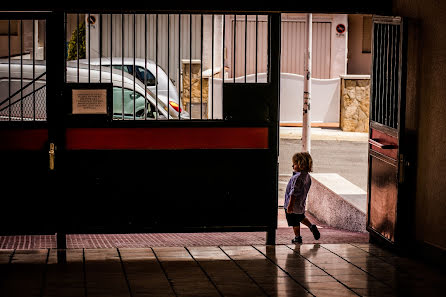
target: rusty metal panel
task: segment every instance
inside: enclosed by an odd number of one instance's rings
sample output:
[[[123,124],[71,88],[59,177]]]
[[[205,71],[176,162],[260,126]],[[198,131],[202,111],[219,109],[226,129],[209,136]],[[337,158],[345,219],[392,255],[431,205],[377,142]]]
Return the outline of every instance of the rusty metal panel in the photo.
[[[398,173],[398,167],[392,161],[377,154],[370,154],[369,166],[370,174],[369,202],[368,209],[369,219],[368,226],[387,239],[393,242],[395,239],[395,233],[397,214],[398,181],[397,175]]]

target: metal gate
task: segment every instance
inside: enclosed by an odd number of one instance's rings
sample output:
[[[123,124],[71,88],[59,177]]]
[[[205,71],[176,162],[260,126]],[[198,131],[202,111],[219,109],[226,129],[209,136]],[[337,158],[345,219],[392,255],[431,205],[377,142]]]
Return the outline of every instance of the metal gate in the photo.
[[[400,246],[403,240],[408,240],[407,230],[411,230],[408,213],[411,206],[410,194],[407,190],[403,192],[404,188],[412,188],[407,180],[406,170],[408,155],[413,148],[409,142],[406,124],[406,91],[405,86],[407,50],[407,25],[403,19],[398,17],[385,17],[375,16],[373,20],[373,29],[372,60],[373,65],[371,94],[369,152],[368,203],[368,212],[367,229],[374,239],[381,239],[390,246],[395,247]]]
[[[4,190],[3,201],[8,209],[15,210],[2,219],[1,233],[58,232],[60,246],[64,245],[64,234],[94,232],[171,232],[239,230],[268,231],[268,242],[274,242],[277,214],[278,101],[279,93],[280,35],[280,14],[266,15],[268,40],[268,68],[266,82],[237,82],[225,80],[224,73],[225,55],[215,54],[218,47],[224,52],[224,44],[215,43],[216,20],[225,14],[184,15],[174,11],[166,16],[166,21],[177,19],[174,31],[167,30],[167,48],[159,48],[160,33],[155,26],[155,61],[149,60],[147,25],[148,15],[142,12],[100,14],[96,10],[94,15],[85,13],[86,24],[79,22],[72,33],[65,30],[68,14],[60,12],[43,14],[1,14],[2,21],[42,18],[45,22],[45,31],[34,28],[31,32],[45,32],[42,60],[35,59],[36,46],[32,46],[32,56],[26,56],[22,47],[14,62],[10,51],[2,63],[2,85],[0,133],[0,150],[2,154],[2,180],[10,186]],[[205,33],[200,35],[200,58],[193,57],[192,20],[199,20],[201,32],[211,32],[210,44],[203,46]],[[169,51],[175,48],[179,49],[174,62],[167,56],[167,68],[160,67],[157,58],[160,51]],[[118,19],[122,20],[120,36],[110,34],[105,41],[103,24],[111,25]],[[188,20],[189,54],[183,55],[184,20]],[[99,44],[98,60],[91,54],[92,42]],[[210,68],[203,69],[203,58],[210,54]],[[91,39],[92,26],[99,26],[97,39]],[[171,74],[171,63],[182,68]],[[113,53],[116,43],[121,45],[121,52]],[[79,19],[77,12],[70,11],[71,19]],[[203,26],[205,19],[212,19],[209,27]],[[216,56],[221,69],[215,72]],[[144,43],[137,39],[137,32],[144,38]],[[105,42],[110,44],[108,51],[103,51]],[[23,214],[17,222],[17,211]],[[161,15],[151,14],[157,21]],[[109,22],[101,22],[107,15]],[[204,117],[203,108],[209,111]],[[13,40],[10,32],[7,40]],[[41,37],[32,36],[33,41]]]

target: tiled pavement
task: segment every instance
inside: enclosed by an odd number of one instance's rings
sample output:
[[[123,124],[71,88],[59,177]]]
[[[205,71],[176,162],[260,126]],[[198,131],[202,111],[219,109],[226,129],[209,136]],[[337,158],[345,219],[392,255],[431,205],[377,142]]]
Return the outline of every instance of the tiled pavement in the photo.
[[[266,243],[266,232],[212,232],[210,233],[157,233],[135,234],[71,234],[67,235],[67,248],[139,248],[159,246],[169,247],[178,246],[208,246],[231,245],[237,246],[244,245],[261,245]],[[331,228],[316,220],[314,217],[307,213],[308,218],[319,227],[321,233],[321,237],[319,241],[314,240],[312,234],[306,226],[301,225],[301,233],[304,243],[367,243],[369,238],[367,233],[352,232]],[[19,236],[0,236],[0,249],[29,249],[56,248],[56,235],[21,235]],[[278,228],[276,231],[276,244],[289,244],[294,235],[292,229],[287,226],[284,216],[284,210],[279,207],[278,214]]]
[[[445,273],[413,259],[396,255],[368,242],[368,233],[358,233],[339,230],[328,227],[309,216],[320,228],[321,238],[316,242],[307,227],[301,227],[304,245],[290,245],[290,239],[294,237],[291,228],[285,228],[279,208],[279,227],[276,233],[276,246],[265,246],[265,232],[241,232],[130,234],[67,234],[66,264],[58,263],[55,235],[0,236],[0,297],[55,296],[73,296],[79,297],[102,296],[107,297],[124,296],[322,296],[444,296]]]
[[[53,249],[11,250],[0,250],[0,296],[16,297],[37,296],[104,296],[108,297],[121,296],[320,296],[444,296],[445,273],[413,260],[397,256],[372,244],[364,243],[344,244],[315,244],[266,246],[262,245],[158,247],[133,248],[81,249],[67,249],[67,264],[57,263],[57,251]]]

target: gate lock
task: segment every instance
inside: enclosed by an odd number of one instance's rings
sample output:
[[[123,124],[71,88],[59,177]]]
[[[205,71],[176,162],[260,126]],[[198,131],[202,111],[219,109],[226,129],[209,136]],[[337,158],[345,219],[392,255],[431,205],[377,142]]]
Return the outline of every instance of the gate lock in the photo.
[[[54,170],[55,156],[55,147],[54,143],[50,143],[49,156],[49,168],[50,170]]]

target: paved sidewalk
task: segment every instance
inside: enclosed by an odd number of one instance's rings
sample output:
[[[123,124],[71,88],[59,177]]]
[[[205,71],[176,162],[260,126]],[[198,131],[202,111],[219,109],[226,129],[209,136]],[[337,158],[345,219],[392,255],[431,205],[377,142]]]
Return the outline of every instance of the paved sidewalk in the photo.
[[[240,246],[241,245],[266,244],[266,232],[208,232],[206,233],[155,233],[133,234],[71,234],[67,235],[67,249],[86,248],[140,248],[158,246],[207,246],[230,245]],[[368,243],[369,237],[368,233],[353,232],[332,228],[325,225],[309,214],[306,214],[310,221],[318,226],[322,237],[318,240],[315,240],[310,230],[305,226],[301,224],[301,232],[304,243],[319,243],[323,244],[346,243]],[[0,249],[19,249],[28,250],[37,249],[56,248],[56,235],[18,235],[16,236],[0,236]],[[290,244],[291,240],[294,236],[292,228],[287,226],[283,208],[278,208],[278,228],[276,231],[276,244]]]
[[[312,127],[310,133],[311,140],[337,140],[344,141],[367,142],[368,140],[368,133],[356,132],[347,132],[343,131],[339,128],[316,128]],[[302,127],[280,127],[280,139],[302,139]]]
[[[430,267],[418,261],[395,255],[381,248],[371,244],[349,243],[351,244],[315,244],[289,245],[200,246],[88,249],[66,249],[66,263],[59,262],[57,255],[61,252],[54,249],[14,250],[0,250],[0,296],[16,297],[33,296],[105,296],[109,297],[168,296],[323,296],[331,297],[336,296],[444,296],[446,276],[444,271]]]

